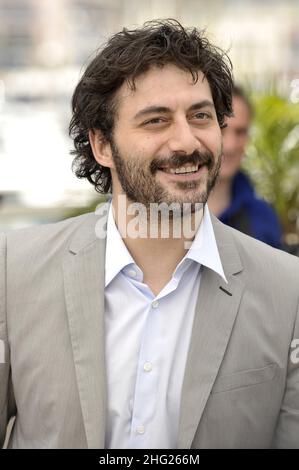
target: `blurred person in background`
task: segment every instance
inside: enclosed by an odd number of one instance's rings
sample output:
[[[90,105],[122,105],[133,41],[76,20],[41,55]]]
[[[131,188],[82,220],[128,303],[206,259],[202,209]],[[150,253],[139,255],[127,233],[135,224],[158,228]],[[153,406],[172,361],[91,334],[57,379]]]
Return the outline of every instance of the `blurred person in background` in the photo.
[[[251,104],[242,87],[234,85],[233,92],[233,108],[234,116],[227,118],[227,126],[223,131],[223,156],[220,173],[218,181],[209,197],[208,204],[211,211],[224,223],[242,232],[266,243],[276,248],[282,248],[282,233],[279,219],[271,205],[257,195],[249,178],[241,169],[242,161],[245,155],[246,146],[250,138],[249,133],[253,115],[253,109]]]

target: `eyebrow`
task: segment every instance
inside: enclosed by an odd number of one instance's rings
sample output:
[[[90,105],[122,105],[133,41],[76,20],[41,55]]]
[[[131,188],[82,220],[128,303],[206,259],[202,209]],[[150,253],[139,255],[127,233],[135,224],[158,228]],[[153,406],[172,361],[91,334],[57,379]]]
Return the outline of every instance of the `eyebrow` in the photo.
[[[172,113],[173,111],[171,108],[163,106],[158,106],[152,105],[154,106],[149,106],[137,112],[138,113],[134,116],[134,120],[145,116],[151,114],[158,113],[156,114],[168,113]],[[190,106],[187,111],[189,112],[207,107],[213,108],[214,110],[214,105],[212,101],[206,99],[195,103]]]

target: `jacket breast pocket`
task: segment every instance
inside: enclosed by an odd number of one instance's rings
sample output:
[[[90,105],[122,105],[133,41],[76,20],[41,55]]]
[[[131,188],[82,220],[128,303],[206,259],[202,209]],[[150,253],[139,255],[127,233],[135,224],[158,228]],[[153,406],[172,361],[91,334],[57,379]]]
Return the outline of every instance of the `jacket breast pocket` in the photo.
[[[226,375],[222,375],[216,378],[216,380],[212,389],[211,394],[214,394],[231,390],[240,389],[265,382],[270,381],[275,377],[276,372],[277,364],[273,363],[261,368],[241,371]]]

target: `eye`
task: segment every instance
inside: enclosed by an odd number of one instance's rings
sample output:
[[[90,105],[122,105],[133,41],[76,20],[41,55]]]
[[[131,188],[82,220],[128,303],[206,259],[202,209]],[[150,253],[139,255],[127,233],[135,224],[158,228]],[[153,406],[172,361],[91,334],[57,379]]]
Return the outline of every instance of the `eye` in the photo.
[[[144,122],[143,121],[143,125],[151,125],[160,124],[165,122],[165,119],[164,119],[160,117],[154,117],[156,118],[152,118]]]
[[[210,113],[204,112],[198,112],[192,116],[196,119],[200,120],[204,120],[209,119],[212,117]]]
[[[236,129],[235,133],[237,137],[243,137],[247,136],[248,132],[248,129],[238,128],[240,129]]]

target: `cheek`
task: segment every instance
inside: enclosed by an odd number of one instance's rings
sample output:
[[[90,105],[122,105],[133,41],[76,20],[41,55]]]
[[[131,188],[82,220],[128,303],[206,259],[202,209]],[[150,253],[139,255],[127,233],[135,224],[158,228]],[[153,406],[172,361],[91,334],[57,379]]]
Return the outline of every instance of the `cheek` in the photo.
[[[222,140],[223,142],[222,134],[220,128],[218,129],[220,130],[212,130],[205,135],[205,136],[201,138],[199,136],[199,139],[206,148],[213,153],[214,156],[217,157],[222,153]]]
[[[124,136],[120,139],[117,142],[118,149],[121,155],[127,158],[140,160],[140,162],[150,160],[153,158],[155,158],[160,151],[162,143],[155,137],[150,135],[142,136],[136,134],[130,135],[128,132],[127,136]]]

